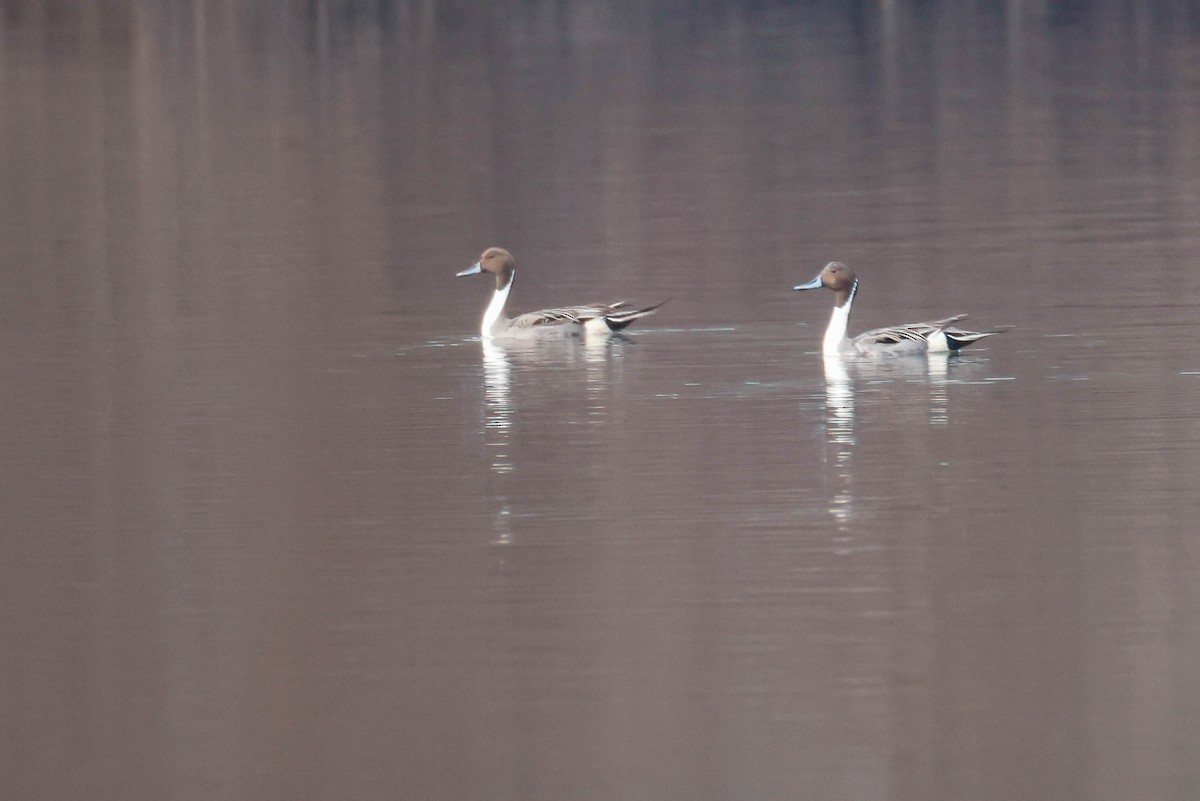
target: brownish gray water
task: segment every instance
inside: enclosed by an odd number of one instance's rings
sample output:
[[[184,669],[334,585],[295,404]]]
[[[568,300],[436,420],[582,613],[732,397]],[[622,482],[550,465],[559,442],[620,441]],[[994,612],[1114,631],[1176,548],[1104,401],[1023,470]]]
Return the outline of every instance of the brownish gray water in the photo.
[[[1189,800],[1200,794],[1200,12],[1187,3],[665,4],[537,1],[484,11],[469,3],[76,3],[7,1],[0,12],[0,796],[13,799],[618,799]],[[489,282],[452,277],[492,243],[511,248],[521,267],[513,309],[621,298],[674,300],[620,342],[499,349],[474,339]],[[949,361],[828,365],[816,354],[832,297],[789,290],[835,257],[856,266],[863,281],[851,330],[957,313],[1013,330]]]

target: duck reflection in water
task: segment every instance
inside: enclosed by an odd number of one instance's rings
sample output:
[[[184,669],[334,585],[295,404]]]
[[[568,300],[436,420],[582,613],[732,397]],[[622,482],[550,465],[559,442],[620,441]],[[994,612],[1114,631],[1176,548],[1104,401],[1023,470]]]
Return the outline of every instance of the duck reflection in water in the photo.
[[[485,410],[484,421],[485,443],[491,462],[491,471],[499,477],[512,472],[513,467],[510,457],[512,419],[514,412],[511,395],[511,367],[508,352],[503,348],[484,338],[482,345]],[[496,488],[497,510],[494,523],[495,536],[491,543],[497,545],[510,545],[513,541],[513,533],[511,529],[511,509],[506,494],[498,484]]]
[[[825,381],[825,404],[826,412],[825,427],[828,450],[826,460],[833,470],[834,492],[830,502],[829,512],[844,537],[853,513],[853,467],[852,462],[855,444],[855,388],[844,361],[838,355],[825,356],[823,361]]]
[[[866,386],[888,397],[888,406],[899,420],[918,415],[932,426],[946,426],[949,420],[948,396],[950,360],[947,354],[929,354],[920,358],[908,357],[879,359],[824,355],[826,460],[830,467],[833,490],[829,511],[841,531],[846,530],[854,512],[854,455],[859,436],[856,429],[856,388]],[[929,393],[912,393],[913,387],[924,384]],[[894,393],[888,389],[905,388]]]
[[[485,396],[485,427],[490,432],[495,432],[497,436],[495,442],[489,437],[488,447],[492,449],[492,470],[500,474],[511,471],[511,463],[507,461],[507,448],[514,411],[511,396],[511,366],[508,351],[486,339],[481,341],[483,358],[483,372]]]
[[[518,513],[509,502],[514,474],[521,472],[521,387],[536,387],[535,408],[526,411],[536,416],[557,398],[574,399],[563,409],[572,408],[587,415],[579,421],[592,426],[606,423],[612,403],[614,371],[621,365],[620,348],[631,342],[618,334],[603,338],[499,340],[488,338],[481,339],[484,405],[483,424],[484,443],[490,468],[492,493],[497,507],[495,544],[513,543],[512,522]],[[582,399],[576,393],[581,390],[586,394],[585,406],[572,405]]]

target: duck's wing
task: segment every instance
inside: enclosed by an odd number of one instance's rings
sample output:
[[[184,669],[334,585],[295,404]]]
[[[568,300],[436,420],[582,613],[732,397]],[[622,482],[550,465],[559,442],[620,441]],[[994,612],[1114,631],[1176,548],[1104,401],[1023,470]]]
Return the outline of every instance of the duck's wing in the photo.
[[[852,341],[857,350],[864,352],[870,350],[903,353],[922,350],[927,344],[933,349],[956,351],[976,341],[1008,330],[1008,326],[997,327],[983,331],[970,331],[952,325],[967,317],[966,313],[939,320],[874,329],[854,337]],[[939,343],[943,334],[945,338],[944,346]]]
[[[521,315],[512,321],[512,326],[531,327],[546,325],[581,324],[594,319],[627,314],[623,307],[628,306],[628,301],[618,301],[611,304],[598,303],[541,310]]]
[[[944,330],[958,330],[948,328],[951,324],[965,318],[967,315],[958,315],[940,320],[884,327],[870,330],[853,337],[851,341],[855,349],[861,352],[917,353],[925,350],[930,337]]]
[[[589,318],[581,317],[580,312],[583,307],[565,307],[561,308],[547,309],[525,313],[514,318],[508,323],[508,328],[517,330],[544,327],[570,325],[579,325]]]
[[[952,324],[966,318],[967,314],[962,314],[940,320],[898,325],[875,329],[856,336],[854,340],[861,340],[875,342],[879,344],[893,344],[906,341],[921,340],[927,340],[929,336],[946,330],[957,331],[961,329],[951,328]]]
[[[527,329],[542,326],[568,325],[572,324],[600,326],[602,331],[605,326],[611,331],[619,331],[638,319],[651,314],[667,301],[642,308],[629,308],[630,302],[624,300],[606,304],[591,304],[542,310],[521,315],[512,320],[509,327],[513,329]]]

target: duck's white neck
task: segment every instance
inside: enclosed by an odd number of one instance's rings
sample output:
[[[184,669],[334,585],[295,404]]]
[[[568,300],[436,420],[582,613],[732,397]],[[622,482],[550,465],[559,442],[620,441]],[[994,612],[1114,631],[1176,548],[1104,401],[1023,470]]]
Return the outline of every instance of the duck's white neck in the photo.
[[[503,313],[508,295],[511,289],[515,275],[515,270],[506,285],[501,289],[496,289],[483,315],[481,326],[481,336],[485,338],[493,337],[503,330],[506,322]]]
[[[840,306],[835,305],[822,342],[822,353],[826,356],[833,356],[841,353],[842,345],[846,339],[846,335],[851,309],[857,289],[857,281],[855,281],[849,292],[845,303]]]

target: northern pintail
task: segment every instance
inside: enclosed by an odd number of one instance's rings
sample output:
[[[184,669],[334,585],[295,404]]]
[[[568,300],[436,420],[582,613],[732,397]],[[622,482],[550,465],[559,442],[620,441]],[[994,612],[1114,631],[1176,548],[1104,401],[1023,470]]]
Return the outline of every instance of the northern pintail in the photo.
[[[967,331],[951,325],[968,316],[963,314],[941,320],[880,328],[868,331],[851,338],[846,333],[852,304],[858,288],[858,278],[843,262],[829,262],[813,280],[793,287],[799,291],[824,287],[835,291],[835,305],[822,342],[822,353],[827,356],[847,354],[852,355],[899,355],[929,353],[947,353],[956,351],[980,339],[1002,332],[1001,328],[980,332]]]
[[[458,277],[487,273],[495,275],[497,285],[483,316],[480,331],[483,338],[523,336],[569,336],[583,333],[607,333],[620,331],[639,318],[651,314],[665,302],[639,309],[629,309],[626,300],[606,305],[600,304],[556,308],[530,312],[511,319],[504,316],[504,308],[515,277],[515,261],[509,252],[500,247],[492,247],[485,250],[474,265],[458,273]]]

